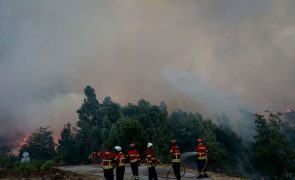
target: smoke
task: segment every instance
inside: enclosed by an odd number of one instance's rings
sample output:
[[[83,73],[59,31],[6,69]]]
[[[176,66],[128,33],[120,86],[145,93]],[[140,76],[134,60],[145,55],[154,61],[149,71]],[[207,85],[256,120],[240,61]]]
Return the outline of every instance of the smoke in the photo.
[[[90,0],[86,2],[74,1],[22,1],[13,0],[0,2],[0,107],[1,135],[18,131],[23,132],[31,131],[39,126],[51,126],[55,132],[67,121],[76,122],[76,111],[82,103],[84,86],[89,85],[94,87],[100,101],[106,96],[111,96],[113,100],[123,104],[129,102],[134,103],[143,97],[156,105],[165,100],[170,110],[178,108],[201,112],[211,117],[221,112],[228,113],[233,127],[242,127],[237,109],[255,110],[259,111],[271,106],[281,109],[294,106],[295,100],[294,68],[295,26],[294,12],[295,2],[291,0],[276,1],[272,0],[236,0],[178,1],[134,0],[100,1]]]

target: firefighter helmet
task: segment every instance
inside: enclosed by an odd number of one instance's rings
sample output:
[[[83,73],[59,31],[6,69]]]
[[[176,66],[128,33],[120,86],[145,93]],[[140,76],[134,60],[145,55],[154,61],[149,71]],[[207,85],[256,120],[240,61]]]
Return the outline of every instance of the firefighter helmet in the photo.
[[[149,142],[147,145],[148,149],[149,148],[153,146],[153,144]]]
[[[121,151],[123,149],[119,146],[115,146],[115,150],[117,151]]]
[[[202,138],[198,138],[197,141],[199,143],[203,142],[203,139]]]

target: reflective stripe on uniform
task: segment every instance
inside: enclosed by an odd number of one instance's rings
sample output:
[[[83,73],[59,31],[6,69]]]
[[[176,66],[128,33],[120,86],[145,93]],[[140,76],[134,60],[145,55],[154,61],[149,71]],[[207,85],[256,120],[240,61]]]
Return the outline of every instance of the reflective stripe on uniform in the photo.
[[[112,169],[114,167],[111,165],[107,166],[103,166],[103,169]]]
[[[201,160],[207,159],[207,154],[205,153],[197,153],[197,158]]]
[[[102,163],[103,165],[103,169],[112,169],[113,168],[112,161],[113,160],[106,160],[104,159]]]
[[[124,166],[124,164],[125,158],[120,158],[119,161],[118,166]]]
[[[108,160],[104,159],[102,162],[103,168],[105,169],[109,169],[113,168],[112,161],[113,160]]]
[[[170,160],[173,162],[180,162],[180,153],[174,153],[173,156],[174,157]]]
[[[202,156],[197,158],[200,160],[203,160],[207,158],[206,156]]]
[[[132,163],[134,163],[138,161],[137,159],[134,159],[129,161]]]
[[[179,159],[172,159],[172,162],[181,162],[181,160]]]

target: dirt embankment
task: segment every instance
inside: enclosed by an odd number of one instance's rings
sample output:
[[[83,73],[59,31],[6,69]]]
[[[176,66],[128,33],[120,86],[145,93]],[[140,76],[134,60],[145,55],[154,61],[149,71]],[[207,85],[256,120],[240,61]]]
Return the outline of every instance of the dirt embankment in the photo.
[[[85,178],[85,176],[75,173],[68,171],[64,171],[57,168],[54,168],[50,170],[46,172],[47,171],[41,171],[33,173],[23,174],[24,173],[19,173],[8,170],[0,169],[0,179],[3,180],[17,180],[21,179],[26,180],[84,180]]]

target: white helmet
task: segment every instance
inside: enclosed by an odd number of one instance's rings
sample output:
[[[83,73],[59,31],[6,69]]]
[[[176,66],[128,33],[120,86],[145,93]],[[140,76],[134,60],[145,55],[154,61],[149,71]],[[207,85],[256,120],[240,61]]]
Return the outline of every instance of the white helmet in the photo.
[[[119,146],[115,146],[115,150],[120,151],[123,149]]]
[[[153,144],[149,142],[147,145],[148,148],[152,146],[153,146]]]

